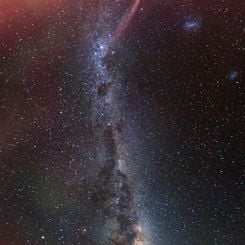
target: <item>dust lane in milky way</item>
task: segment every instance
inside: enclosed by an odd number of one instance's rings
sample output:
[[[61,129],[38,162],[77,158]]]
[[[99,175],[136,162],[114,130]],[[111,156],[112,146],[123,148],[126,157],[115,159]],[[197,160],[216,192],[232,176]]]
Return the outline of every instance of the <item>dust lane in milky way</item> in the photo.
[[[120,110],[117,105],[118,101],[117,97],[118,89],[121,85],[117,77],[112,75],[108,68],[108,64],[105,60],[105,57],[112,54],[120,38],[134,16],[140,3],[140,0],[136,0],[130,9],[126,13],[119,17],[119,25],[113,30],[114,26],[105,27],[103,16],[106,13],[115,18],[111,9],[115,6],[108,5],[104,11],[102,11],[101,22],[98,27],[100,33],[92,44],[92,63],[95,75],[95,85],[92,86],[92,96],[94,96],[93,102],[90,109],[93,111],[94,125],[94,131],[97,136],[98,153],[101,164],[101,169],[99,174],[97,183],[95,183],[94,193],[93,197],[97,205],[101,206],[104,213],[109,217],[106,222],[108,225],[108,231],[103,235],[107,236],[112,243],[119,244],[143,244],[144,239],[144,235],[142,231],[141,224],[134,206],[134,198],[127,170],[127,164],[124,157],[127,153],[124,146],[125,143],[121,133],[124,129],[124,121],[120,114]]]

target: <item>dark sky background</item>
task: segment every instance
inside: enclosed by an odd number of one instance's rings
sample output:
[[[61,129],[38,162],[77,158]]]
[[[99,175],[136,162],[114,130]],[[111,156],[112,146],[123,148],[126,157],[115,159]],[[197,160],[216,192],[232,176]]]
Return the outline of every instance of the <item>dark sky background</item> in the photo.
[[[243,211],[244,199],[242,195],[244,175],[243,166],[243,79],[244,25],[245,7],[243,1],[220,0],[170,1],[156,0],[152,1],[142,1],[138,10],[116,48],[116,56],[110,60],[111,66],[121,74],[124,94],[120,95],[125,107],[122,113],[125,119],[125,137],[131,157],[131,169],[136,197],[140,199],[150,233],[149,245],[244,245],[243,233],[244,229]],[[1,71],[0,92],[0,245],[19,244],[106,244],[98,242],[103,219],[89,198],[89,192],[98,172],[95,157],[96,152],[89,106],[90,100],[86,87],[89,82],[88,43],[89,22],[96,19],[96,12],[100,1],[82,1],[0,0]],[[130,1],[122,1],[126,6]]]

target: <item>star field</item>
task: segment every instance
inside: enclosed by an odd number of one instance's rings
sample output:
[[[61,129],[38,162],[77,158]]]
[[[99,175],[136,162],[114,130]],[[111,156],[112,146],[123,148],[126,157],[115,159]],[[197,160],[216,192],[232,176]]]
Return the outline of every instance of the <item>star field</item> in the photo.
[[[244,243],[243,198],[243,100],[244,6],[242,1],[217,0],[213,1],[197,0],[193,1],[97,0],[44,0],[1,0],[0,5],[1,54],[0,70],[0,245],[50,244],[155,245],[239,245]]]

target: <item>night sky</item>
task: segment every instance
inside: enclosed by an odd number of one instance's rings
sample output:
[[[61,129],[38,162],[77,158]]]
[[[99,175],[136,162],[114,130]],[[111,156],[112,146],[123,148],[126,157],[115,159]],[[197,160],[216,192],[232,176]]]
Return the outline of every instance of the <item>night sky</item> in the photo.
[[[0,245],[50,244],[83,245],[244,245],[243,146],[243,78],[244,26],[245,6],[243,0],[51,0],[0,0],[0,52]]]

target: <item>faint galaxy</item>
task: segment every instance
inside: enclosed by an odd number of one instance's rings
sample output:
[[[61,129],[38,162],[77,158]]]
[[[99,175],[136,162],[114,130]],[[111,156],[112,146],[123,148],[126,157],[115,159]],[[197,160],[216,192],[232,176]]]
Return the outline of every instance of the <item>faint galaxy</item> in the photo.
[[[201,28],[201,20],[193,19],[189,18],[191,19],[187,19],[184,24],[184,29],[187,31],[196,31]]]
[[[243,88],[244,18],[245,13],[243,1],[215,0],[172,1],[118,0],[1,0],[0,5],[1,53],[0,118],[0,245],[24,244],[139,245],[244,245],[243,196],[243,130],[244,92]]]
[[[240,72],[236,70],[232,70],[229,74],[229,78],[232,80],[234,80],[238,77],[239,73]]]

